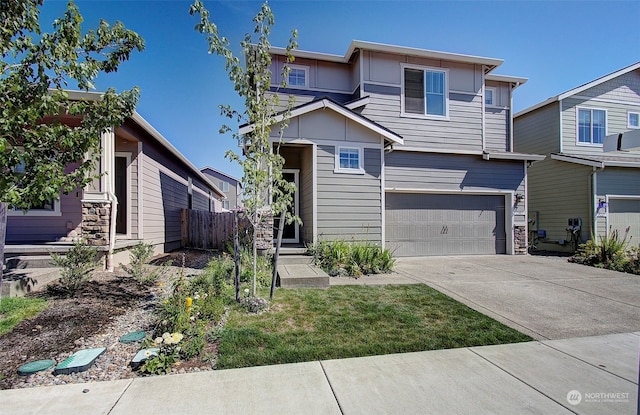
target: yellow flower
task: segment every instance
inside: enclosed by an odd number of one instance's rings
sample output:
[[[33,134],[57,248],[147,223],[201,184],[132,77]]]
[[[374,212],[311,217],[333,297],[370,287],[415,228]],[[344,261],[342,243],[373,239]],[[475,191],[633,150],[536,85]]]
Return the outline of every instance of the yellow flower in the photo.
[[[159,344],[161,344],[163,341],[163,337],[157,337],[154,341],[154,343]]]

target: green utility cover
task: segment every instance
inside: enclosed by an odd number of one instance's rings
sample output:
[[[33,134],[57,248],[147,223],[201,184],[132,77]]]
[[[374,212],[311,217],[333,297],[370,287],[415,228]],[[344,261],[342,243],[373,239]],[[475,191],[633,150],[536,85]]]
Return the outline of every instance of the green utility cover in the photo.
[[[143,331],[135,331],[137,332],[132,332],[125,335],[118,340],[122,343],[131,343],[142,340],[145,336],[145,332]]]
[[[30,362],[19,367],[17,372],[21,375],[28,375],[40,371],[47,370],[55,365],[55,361],[47,359],[48,360],[41,360]]]
[[[68,358],[66,359],[55,368],[53,373],[54,375],[63,374],[70,374],[70,373],[86,371],[94,362],[107,348],[101,347],[103,348],[84,349],[73,354]]]

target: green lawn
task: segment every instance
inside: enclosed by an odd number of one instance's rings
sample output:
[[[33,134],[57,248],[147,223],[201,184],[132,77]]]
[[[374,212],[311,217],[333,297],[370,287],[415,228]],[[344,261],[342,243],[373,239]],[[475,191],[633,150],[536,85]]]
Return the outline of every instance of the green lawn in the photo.
[[[407,285],[403,286],[338,286],[327,289],[279,289],[268,313],[253,315],[234,309],[230,314],[221,338],[217,367],[221,369],[363,356],[528,341],[532,339],[424,285]]]
[[[18,297],[11,298],[4,298],[0,299],[0,336],[10,331],[21,321],[35,316],[45,309],[47,306],[47,302],[42,299]]]

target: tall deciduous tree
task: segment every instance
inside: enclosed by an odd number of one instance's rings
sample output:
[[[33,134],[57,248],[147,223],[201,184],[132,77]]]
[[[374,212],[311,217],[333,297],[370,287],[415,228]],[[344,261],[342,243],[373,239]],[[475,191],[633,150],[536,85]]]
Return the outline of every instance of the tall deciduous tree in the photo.
[[[253,227],[253,279],[251,295],[255,295],[256,287],[256,262],[258,230],[267,216],[276,217],[282,212],[287,212],[287,221],[300,220],[289,213],[289,208],[292,203],[295,185],[284,180],[282,174],[284,159],[279,153],[283,130],[287,127],[289,115],[294,103],[292,97],[282,106],[278,94],[271,91],[271,61],[269,36],[274,22],[274,16],[266,1],[252,21],[255,23],[253,34],[246,34],[240,45],[244,60],[238,58],[231,49],[228,39],[220,35],[216,24],[211,21],[209,12],[200,0],[196,0],[189,10],[192,15],[199,15],[200,20],[196,27],[197,31],[206,35],[209,46],[209,53],[216,54],[224,58],[226,71],[237,92],[244,100],[244,108],[240,110],[233,109],[228,105],[220,105],[221,113],[229,119],[252,126],[251,132],[243,136],[226,125],[221,128],[220,133],[231,132],[243,149],[243,155],[228,150],[226,156],[240,164],[243,170],[244,205]],[[293,61],[292,51],[297,48],[297,31],[293,30],[287,48],[288,64]],[[290,69],[285,63],[283,70],[281,86],[285,87]],[[272,128],[277,125],[280,137],[273,141]]]
[[[64,15],[54,21],[52,31],[48,33],[40,31],[39,16],[43,0],[3,0],[0,4],[0,128],[0,231],[6,229],[6,208],[27,209],[38,206],[78,187],[82,187],[92,179],[95,163],[99,156],[101,133],[122,123],[134,110],[140,94],[137,88],[117,94],[113,88],[91,100],[71,100],[66,89],[79,89],[85,91],[93,88],[93,80],[101,73],[115,72],[121,63],[128,60],[134,50],[143,51],[145,41],[136,33],[127,29],[119,22],[112,26],[102,19],[96,29],[83,32],[81,26],[83,20],[77,6],[70,0]],[[0,266],[2,263],[5,234],[0,232]],[[78,165],[72,171],[68,170],[71,164]]]

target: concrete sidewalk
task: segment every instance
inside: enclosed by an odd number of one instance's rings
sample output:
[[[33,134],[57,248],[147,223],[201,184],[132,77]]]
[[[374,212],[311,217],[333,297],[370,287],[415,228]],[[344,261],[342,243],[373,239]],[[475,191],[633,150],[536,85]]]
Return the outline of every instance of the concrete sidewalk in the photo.
[[[640,332],[592,337],[410,353],[206,372],[192,374],[150,377],[106,382],[0,391],[0,414],[138,414],[423,414],[427,413],[440,414],[636,414],[638,398],[638,352],[640,344]]]

